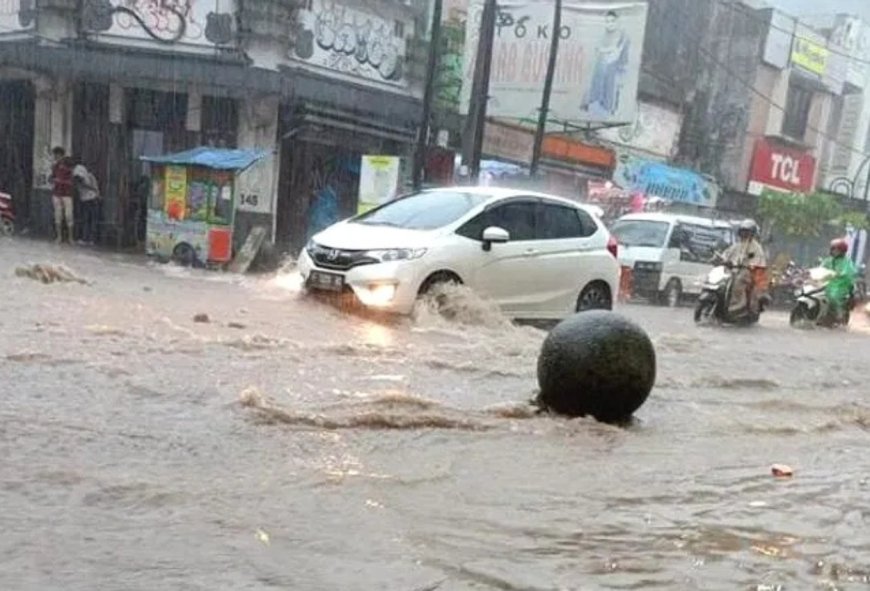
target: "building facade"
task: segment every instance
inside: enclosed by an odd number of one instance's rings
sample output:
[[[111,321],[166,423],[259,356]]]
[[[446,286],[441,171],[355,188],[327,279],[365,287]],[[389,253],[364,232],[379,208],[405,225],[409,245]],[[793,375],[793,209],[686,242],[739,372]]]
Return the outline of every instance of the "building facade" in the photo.
[[[10,0],[17,6],[0,23],[0,128],[9,139],[0,150],[0,186],[13,194],[20,218],[36,233],[50,233],[50,149],[60,145],[96,173],[103,195],[102,240],[116,246],[141,246],[148,190],[148,167],[139,158],[204,145],[265,149],[272,155],[239,178],[237,236],[242,241],[251,225],[265,225],[275,241],[299,249],[315,229],[355,210],[361,155],[374,153],[408,156],[415,136],[420,106],[425,6],[412,3],[310,0],[306,3],[222,0],[213,3],[101,0]]]

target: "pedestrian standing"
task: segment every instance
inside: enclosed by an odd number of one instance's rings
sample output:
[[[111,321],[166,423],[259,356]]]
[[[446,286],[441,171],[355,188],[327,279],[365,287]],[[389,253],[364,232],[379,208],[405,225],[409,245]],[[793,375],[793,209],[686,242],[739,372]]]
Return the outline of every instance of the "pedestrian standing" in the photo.
[[[56,146],[52,151],[54,159],[51,178],[52,182],[52,198],[56,236],[56,241],[60,244],[63,240],[63,229],[65,220],[68,233],[68,242],[72,242],[74,238],[73,197],[74,184],[73,177],[73,168],[71,160],[66,155],[64,148]]]
[[[78,189],[81,206],[82,236],[82,242],[87,245],[92,245],[97,241],[99,212],[101,198],[96,177],[81,163],[74,167],[73,174]]]

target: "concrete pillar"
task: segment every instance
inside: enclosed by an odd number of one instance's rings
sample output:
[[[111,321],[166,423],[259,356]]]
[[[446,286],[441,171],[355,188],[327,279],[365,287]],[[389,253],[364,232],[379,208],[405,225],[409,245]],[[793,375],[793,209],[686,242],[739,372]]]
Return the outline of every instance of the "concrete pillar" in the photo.
[[[274,241],[278,178],[280,163],[280,145],[277,140],[280,98],[276,95],[262,95],[243,99],[239,106],[239,125],[237,141],[239,148],[255,149],[268,151],[270,155],[237,177],[236,185],[237,207],[236,225],[236,243],[243,242],[251,227],[258,225],[264,225],[269,233],[270,241]]]
[[[53,161],[51,150],[58,145],[71,153],[73,97],[71,86],[65,81],[61,79],[39,76],[34,80],[35,94],[34,133],[34,162],[33,189],[29,224],[32,230],[40,234],[50,234],[53,228],[51,197],[51,169]]]

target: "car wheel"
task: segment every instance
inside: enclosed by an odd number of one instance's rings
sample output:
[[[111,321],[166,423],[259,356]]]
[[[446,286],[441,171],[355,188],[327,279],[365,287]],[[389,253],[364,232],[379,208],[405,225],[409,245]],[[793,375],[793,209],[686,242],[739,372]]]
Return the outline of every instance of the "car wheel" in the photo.
[[[186,267],[194,266],[197,260],[196,253],[192,246],[186,243],[180,243],[174,248],[172,258],[179,265]]]
[[[612,296],[609,288],[604,282],[593,282],[585,287],[578,297],[576,308],[577,313],[590,310],[611,310],[613,306]]]
[[[442,314],[446,314],[448,301],[448,295],[438,289],[447,286],[454,286],[463,284],[461,280],[457,275],[446,271],[431,274],[422,284],[418,292],[418,299],[429,299],[434,305],[435,310]]]
[[[680,282],[676,279],[671,279],[666,286],[662,298],[663,304],[671,308],[675,308],[679,306],[682,296],[682,291]]]

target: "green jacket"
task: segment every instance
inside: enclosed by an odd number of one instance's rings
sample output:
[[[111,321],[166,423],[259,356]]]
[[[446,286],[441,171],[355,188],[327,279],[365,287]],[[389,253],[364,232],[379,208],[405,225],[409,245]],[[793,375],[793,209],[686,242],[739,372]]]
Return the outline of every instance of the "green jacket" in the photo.
[[[848,297],[853,287],[857,272],[856,268],[852,262],[848,257],[844,256],[838,258],[828,257],[822,261],[822,267],[832,270],[837,275],[827,284],[826,291],[829,299],[841,302],[845,301]]]

